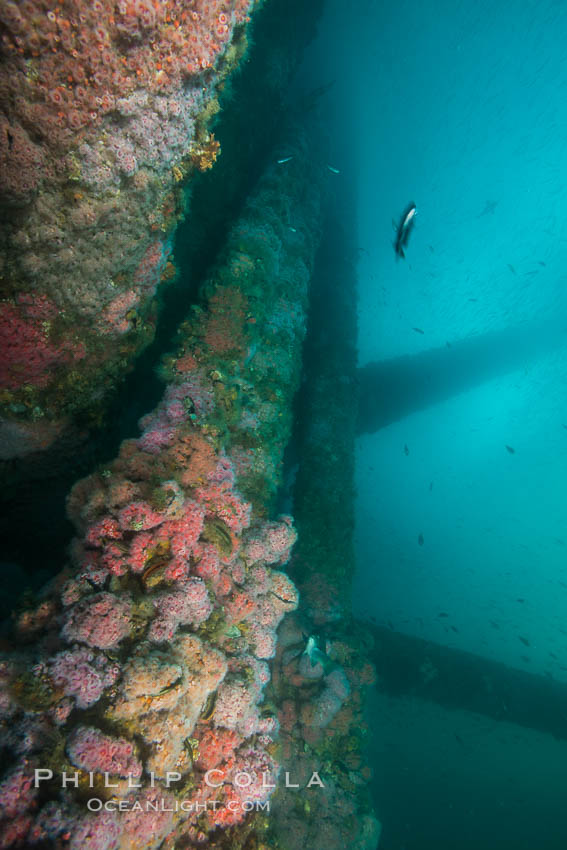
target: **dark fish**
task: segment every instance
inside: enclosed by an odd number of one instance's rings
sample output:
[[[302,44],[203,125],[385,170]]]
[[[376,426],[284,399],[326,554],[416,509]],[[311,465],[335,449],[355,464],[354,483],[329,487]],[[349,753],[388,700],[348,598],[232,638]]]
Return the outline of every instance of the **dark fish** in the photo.
[[[404,444],[404,453],[407,457],[409,454],[409,449],[407,445],[408,444]]]
[[[215,710],[216,705],[216,701],[218,692],[214,691],[209,694],[201,711],[200,719],[203,721],[208,721],[212,716]]]
[[[543,267],[546,267],[546,263],[543,261],[538,261],[538,264]]]
[[[548,654],[549,654],[549,656],[556,660],[557,660],[557,655],[550,651]]]
[[[465,747],[465,745],[463,739],[456,733],[454,733],[454,736],[456,740],[461,746]]]
[[[484,208],[478,216],[479,218],[491,214],[493,214],[498,203],[498,201],[487,200]]]
[[[517,273],[515,269],[511,264],[507,264],[508,267],[511,272],[515,275],[517,275]]]
[[[88,577],[89,576],[84,575],[84,577],[87,583],[95,590],[99,590],[99,587],[97,583]]]
[[[451,630],[456,633],[459,633],[459,631],[457,627],[453,625],[450,626]]]
[[[489,621],[492,627],[496,629],[500,629],[500,627],[498,623],[495,621],[491,620]]]
[[[452,346],[450,342],[446,341],[446,346],[447,348],[451,348]]]
[[[515,454],[515,449],[512,447],[508,445],[505,445],[506,450],[511,454]]]
[[[437,616],[439,617],[437,618],[448,618],[449,616],[449,614],[445,612],[439,612]]]
[[[394,228],[396,232],[396,238],[393,244],[397,258],[405,258],[405,252],[415,221],[415,217],[417,213],[417,209],[415,203],[411,202],[404,211],[398,224],[394,223]]]
[[[425,545],[424,544],[424,537],[422,533],[421,532],[418,536],[418,544],[421,546]]]
[[[171,691],[178,687],[181,683],[184,677],[180,676],[169,684],[164,686],[156,695],[151,695],[149,699],[154,699]]]
[[[516,601],[521,604],[525,603],[525,599],[523,598],[517,598]]]
[[[530,641],[526,638],[522,636],[519,636],[519,640],[526,646],[529,647],[530,645]]]
[[[526,663],[530,663],[531,659],[527,656],[523,655],[521,656],[520,656],[522,661],[523,660]]]
[[[387,622],[388,627],[392,630],[394,629],[392,622],[389,619]]]
[[[424,334],[424,332],[421,328],[417,327],[412,327],[412,329],[413,331],[422,335]]]
[[[469,298],[468,301],[472,303],[477,303],[478,301],[478,299],[476,298]]]

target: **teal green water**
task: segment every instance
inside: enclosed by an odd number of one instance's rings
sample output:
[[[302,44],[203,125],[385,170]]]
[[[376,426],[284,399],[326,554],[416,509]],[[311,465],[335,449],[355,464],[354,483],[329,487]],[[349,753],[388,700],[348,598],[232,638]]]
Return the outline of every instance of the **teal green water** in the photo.
[[[403,3],[362,5],[348,17],[332,3],[320,36],[321,55],[332,58],[325,71],[336,76],[334,112],[341,97],[350,99],[337,138],[349,133],[352,156],[334,165],[356,171],[359,195],[359,364],[405,365],[375,403],[390,408],[385,423],[370,424],[358,441],[358,611],[406,631],[560,679],[567,680],[567,640],[561,630],[567,610],[567,403],[566,399],[567,341],[566,245],[563,222],[566,194],[565,150],[567,70],[565,42],[567,11],[556,3]],[[411,198],[419,209],[404,261],[394,255],[392,218],[397,219]],[[413,403],[405,407],[399,396],[410,379]]]
[[[320,81],[336,79],[330,123],[337,154],[333,166],[356,175],[359,195],[359,358],[364,419],[357,443],[357,576],[354,597],[356,613],[390,629],[479,656],[555,682],[567,682],[567,245],[564,222],[567,205],[567,7],[558,2],[401,2],[394,4],[365,2],[352,9],[330,2],[313,54],[312,74]],[[462,716],[459,736],[474,743],[463,752],[453,735],[448,749],[442,742],[447,720],[442,711],[407,714],[399,703],[377,706],[374,736],[386,850],[451,847],[567,847],[567,830],[557,789],[567,787],[563,745],[550,738],[514,737],[504,718],[479,737],[471,716]],[[392,223],[413,199],[419,210],[403,261],[394,256]],[[413,726],[411,736],[391,717],[393,711]],[[545,730],[545,709],[542,704],[539,728]],[[499,728],[508,743],[495,745]],[[535,789],[532,776],[545,776]]]

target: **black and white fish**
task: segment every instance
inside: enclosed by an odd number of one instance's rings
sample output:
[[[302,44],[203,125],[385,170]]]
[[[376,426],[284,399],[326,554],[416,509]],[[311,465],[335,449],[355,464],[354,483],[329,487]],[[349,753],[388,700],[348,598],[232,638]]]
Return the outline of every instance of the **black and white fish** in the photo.
[[[417,208],[415,203],[411,202],[404,211],[398,224],[394,223],[394,228],[396,232],[396,238],[393,244],[395,251],[397,257],[405,258],[405,252],[415,221],[415,217],[417,214]]]

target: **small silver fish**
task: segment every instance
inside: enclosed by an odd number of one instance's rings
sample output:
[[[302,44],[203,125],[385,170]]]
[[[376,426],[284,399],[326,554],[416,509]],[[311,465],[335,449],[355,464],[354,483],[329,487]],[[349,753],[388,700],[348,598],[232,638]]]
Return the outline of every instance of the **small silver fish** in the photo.
[[[277,160],[277,164],[283,164],[288,162],[294,158],[293,154],[289,156]]]
[[[340,170],[331,166],[327,164],[326,168],[327,167],[329,171],[335,174],[340,174]]]
[[[297,229],[291,226],[289,226],[289,230],[294,233],[298,232],[297,231]]]

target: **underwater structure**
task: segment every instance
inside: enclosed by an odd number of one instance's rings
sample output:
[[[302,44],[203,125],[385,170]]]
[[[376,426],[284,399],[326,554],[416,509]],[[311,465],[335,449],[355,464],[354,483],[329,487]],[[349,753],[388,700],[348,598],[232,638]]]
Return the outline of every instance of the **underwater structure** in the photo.
[[[294,178],[269,171],[231,233],[222,259],[207,284],[207,309],[197,308],[181,327],[176,354],[165,359],[170,381],[158,408],[143,419],[141,437],[123,442],[118,459],[75,485],[67,506],[77,530],[70,564],[17,619],[15,643],[2,662],[3,745],[13,758],[0,783],[3,847],[65,842],[71,847],[246,846],[252,834],[266,834],[265,847],[296,847],[298,839],[268,843],[269,820],[260,808],[277,788],[282,755],[291,775],[298,763],[304,785],[324,771],[316,749],[331,721],[339,719],[334,747],[353,761],[353,743],[345,752],[343,740],[351,736],[352,708],[338,718],[354,687],[372,675],[344,641],[337,644],[330,670],[309,661],[302,652],[301,621],[289,620],[277,646],[276,630],[285,614],[298,608],[298,591],[281,566],[288,561],[297,536],[290,516],[267,519],[291,425],[291,400],[298,383],[310,271],[319,237],[320,192],[297,146]],[[358,815],[352,788],[332,780],[324,802],[338,836],[339,821],[351,835]],[[368,812],[358,823],[360,848],[376,841],[377,825]],[[263,699],[271,676],[267,661],[275,656],[273,700]],[[279,716],[284,727],[285,750],[278,740]],[[324,829],[316,846],[329,846]]]
[[[185,208],[180,185],[191,172],[212,167],[220,148],[208,126],[218,107],[217,93],[246,50],[246,30],[254,0],[226,2],[139,1],[48,4],[33,0],[22,3],[4,2],[0,8],[2,64],[0,70],[0,192],[2,196],[2,300],[0,306],[2,458],[18,457],[49,446],[81,413],[92,418],[154,334],[156,319],[156,291],[176,274],[170,259],[172,234]]]
[[[310,538],[323,533],[327,512],[338,509],[336,484],[320,515],[308,511],[314,492],[297,501],[304,542],[292,559],[297,536],[293,518],[277,509],[286,446],[292,438],[313,278],[325,216],[328,172],[303,131],[294,127],[285,137],[286,169],[272,159],[250,193],[159,370],[165,386],[161,402],[140,421],[140,436],[123,440],[116,456],[74,484],[66,503],[75,534],[64,569],[19,606],[4,634],[0,659],[0,847],[138,848],[211,847],[292,850],[301,846],[376,848],[380,829],[366,793],[370,775],[363,756],[363,693],[374,672],[359,652],[361,639],[338,621],[348,615],[347,596],[336,606],[348,583],[348,570],[325,569],[333,543],[317,547]],[[90,4],[3,3],[2,40],[0,157],[2,162],[1,445],[5,461],[47,451],[79,426],[97,419],[141,351],[151,341],[159,316],[159,290],[176,276],[171,253],[174,230],[186,211],[186,181],[213,166],[220,150],[211,128],[220,89],[245,52],[253,2],[97,2]],[[318,655],[306,655],[305,630],[318,630]],[[340,533],[348,554],[350,525]],[[325,453],[317,459],[322,488]]]
[[[0,785],[5,847],[24,837],[30,843],[67,837],[73,847],[97,840],[100,846],[158,847],[180,818],[161,813],[123,819],[103,814],[78,814],[88,774],[101,794],[135,793],[138,801],[148,801],[163,791],[173,803],[175,792],[166,789],[168,773],[186,777],[178,792],[193,798],[194,808],[219,795],[228,803],[215,811],[205,805],[209,826],[229,826],[243,821],[246,801],[265,799],[270,792],[261,788],[261,773],[277,777],[277,764],[270,751],[277,718],[260,714],[259,702],[270,675],[266,662],[275,652],[275,630],[284,613],[297,607],[297,593],[289,578],[273,566],[286,561],[296,536],[290,518],[267,522],[262,509],[272,491],[280,453],[289,429],[289,405],[284,404],[297,381],[309,261],[316,240],[302,239],[303,251],[282,249],[284,216],[269,217],[270,207],[280,201],[279,185],[267,185],[255,202],[263,212],[260,220],[252,215],[234,229],[224,263],[210,283],[209,311],[198,311],[182,328],[177,355],[168,360],[171,379],[160,407],[146,417],[141,438],[124,442],[116,462],[76,485],[69,499],[69,511],[80,533],[73,548],[73,568],[55,580],[36,609],[21,615],[16,628],[29,646],[4,665],[4,721],[18,759]],[[54,799],[38,804],[46,789],[34,788],[34,765],[45,764],[54,777]],[[239,805],[231,775],[255,771],[258,787],[243,789]],[[61,789],[59,776],[79,768],[78,787]],[[269,282],[274,290],[267,309],[253,294]],[[212,770],[223,780],[213,788],[195,778]],[[203,841],[197,816],[187,835]],[[137,792],[126,790],[133,776],[141,781]],[[105,791],[104,775],[119,781]],[[287,342],[283,355],[274,341]]]

